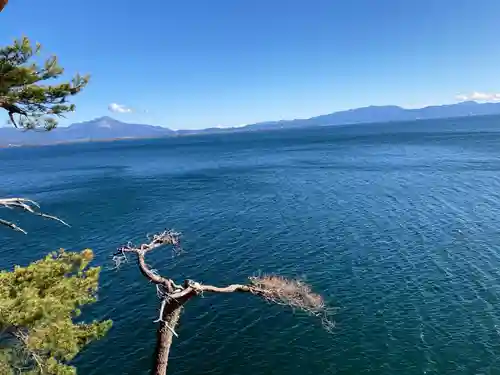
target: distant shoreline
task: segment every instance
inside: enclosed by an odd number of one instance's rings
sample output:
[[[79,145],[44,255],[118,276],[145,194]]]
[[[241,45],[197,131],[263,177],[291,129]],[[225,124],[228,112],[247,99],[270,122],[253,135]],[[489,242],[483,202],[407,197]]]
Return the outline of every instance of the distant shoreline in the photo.
[[[173,138],[195,136],[210,136],[224,134],[236,134],[251,133],[272,132],[284,130],[292,131],[317,128],[333,128],[349,126],[374,126],[378,124],[398,123],[402,124],[418,122],[447,121],[468,121],[474,119],[498,117],[500,120],[500,114],[488,114],[484,115],[460,116],[425,119],[420,119],[385,121],[361,122],[357,122],[341,124],[322,124],[302,126],[286,127],[277,127],[255,128],[251,127],[233,128],[218,128],[217,131],[209,131],[209,129],[188,131],[179,130],[169,134],[165,134],[141,136],[129,136],[117,137],[88,139],[90,138],[49,142],[45,143],[41,142],[40,143],[0,144],[0,149],[7,149],[31,147],[40,147],[86,143],[105,143],[130,140],[166,139]]]
[[[31,143],[11,145],[0,145],[0,149],[8,149],[30,147],[41,147],[71,144],[88,143],[97,143],[101,142],[105,143],[118,141],[129,140],[154,139],[167,138],[176,137],[172,136],[161,135],[163,136],[152,137],[154,136],[142,137],[125,137],[111,138],[95,139],[73,140],[55,142],[47,143]]]

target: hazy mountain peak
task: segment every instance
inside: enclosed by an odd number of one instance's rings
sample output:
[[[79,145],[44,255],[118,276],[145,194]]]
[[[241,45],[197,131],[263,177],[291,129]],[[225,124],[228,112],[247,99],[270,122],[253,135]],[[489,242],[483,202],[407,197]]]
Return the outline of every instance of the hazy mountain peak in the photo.
[[[116,121],[109,117],[102,117],[96,121],[96,125],[99,127],[104,128],[111,128],[112,126]]]
[[[101,122],[119,122],[119,121],[111,117],[107,116],[103,116],[95,119],[92,121]]]
[[[454,105],[479,105],[481,104],[475,101],[471,100],[470,101],[466,101],[460,102]]]

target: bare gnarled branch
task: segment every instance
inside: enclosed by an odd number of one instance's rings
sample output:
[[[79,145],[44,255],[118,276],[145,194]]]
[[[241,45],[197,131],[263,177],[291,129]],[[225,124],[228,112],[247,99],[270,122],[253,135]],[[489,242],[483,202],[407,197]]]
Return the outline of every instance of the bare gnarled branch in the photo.
[[[141,245],[137,247],[130,242],[126,245],[119,248],[118,250],[123,253],[131,252],[138,254],[145,254],[150,251],[162,246],[167,245],[173,245],[176,247],[180,246],[180,233],[170,230],[166,230],[158,234],[152,236],[148,236],[149,242]]]
[[[130,243],[119,248],[113,258],[118,265],[124,261],[127,253],[136,253],[139,267],[144,276],[157,285],[157,295],[162,300],[172,300],[185,302],[192,297],[206,292],[219,293],[247,292],[261,297],[270,302],[302,310],[311,315],[324,318],[327,314],[326,305],[322,296],[313,292],[310,286],[300,280],[290,279],[276,275],[266,275],[249,277],[249,284],[234,284],[223,287],[203,284],[192,280],[186,280],[182,286],[175,283],[173,279],[161,276],[158,272],[147,265],[145,259],[145,254],[164,245],[172,245],[176,248],[180,247],[180,233],[170,230],[166,230],[149,238],[149,242],[136,247]]]
[[[173,292],[176,286],[171,279],[160,276],[157,271],[152,269],[146,264],[145,257],[146,253],[163,246],[168,245],[173,245],[175,249],[180,248],[180,233],[170,230],[166,230],[161,233],[149,237],[149,242],[136,246],[129,242],[127,245],[121,246],[113,256],[113,259],[117,267],[122,263],[127,261],[126,254],[128,253],[132,253],[136,254],[140,271],[147,278],[153,283],[162,285],[169,293]]]
[[[187,281],[187,286],[188,287],[169,297],[176,298],[180,298],[194,291],[197,295],[205,292],[223,293],[244,292],[248,292],[261,297],[270,302],[299,309],[311,315],[325,319],[327,315],[326,305],[322,296],[313,292],[310,286],[299,280],[291,279],[276,275],[267,275],[258,277],[249,277],[250,285],[234,284],[224,287],[218,287],[210,285],[205,285],[192,281]]]
[[[11,209],[18,209],[29,213],[35,215],[45,218],[57,221],[69,227],[70,225],[56,216],[49,215],[39,211],[40,205],[36,202],[32,200],[25,198],[2,198],[0,201],[0,207]],[[9,221],[0,218],[0,224],[8,227],[14,230],[27,234],[26,231],[15,224]]]
[[[126,261],[127,252],[136,254],[140,271],[148,280],[156,285],[157,296],[162,301],[158,318],[154,323],[159,323],[157,335],[155,375],[164,375],[167,367],[169,351],[172,341],[172,336],[179,337],[175,330],[181,311],[186,302],[195,296],[201,295],[205,292],[220,293],[226,293],[243,292],[258,296],[267,301],[296,308],[321,319],[324,327],[330,332],[334,325],[329,319],[325,302],[321,296],[313,292],[310,286],[299,280],[288,279],[280,276],[270,275],[249,278],[249,284],[234,284],[223,287],[202,284],[192,280],[185,280],[182,286],[177,284],[172,279],[162,276],[154,269],[150,268],[146,263],[145,256],[148,252],[166,245],[174,245],[174,250],[180,248],[180,234],[173,231],[165,231],[149,238],[149,242],[136,247],[130,243],[119,248],[112,258],[117,266]]]

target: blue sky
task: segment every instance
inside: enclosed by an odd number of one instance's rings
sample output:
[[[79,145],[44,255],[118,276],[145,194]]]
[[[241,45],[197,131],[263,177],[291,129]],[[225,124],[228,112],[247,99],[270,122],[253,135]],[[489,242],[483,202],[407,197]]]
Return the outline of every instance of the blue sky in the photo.
[[[13,38],[25,35],[42,43],[46,53],[56,53],[68,73],[89,73],[93,76],[89,87],[76,98],[77,110],[63,124],[109,115],[124,121],[157,124],[177,129],[238,125],[268,120],[303,118],[361,106],[391,104],[412,107],[455,102],[459,94],[484,99],[500,91],[500,44],[498,40],[500,0],[220,0],[133,0],[44,0],[42,5],[33,6],[33,0],[11,0],[0,16],[0,44],[8,44]],[[133,109],[126,113],[112,113],[107,108],[112,102]]]

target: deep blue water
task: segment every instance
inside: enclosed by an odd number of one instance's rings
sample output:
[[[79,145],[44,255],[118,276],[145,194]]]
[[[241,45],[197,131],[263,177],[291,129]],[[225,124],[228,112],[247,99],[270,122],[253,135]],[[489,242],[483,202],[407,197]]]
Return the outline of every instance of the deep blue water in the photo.
[[[170,362],[170,374],[277,374],[500,374],[500,118],[470,118],[414,123],[365,125],[286,131],[12,149],[0,150],[0,196],[27,196],[40,202],[44,210],[68,221],[72,228],[24,215],[9,216],[30,231],[28,237],[1,228],[0,267],[25,264],[59,248],[78,250],[89,247],[96,251],[96,263],[103,266],[100,301],[86,310],[87,317],[112,318],[115,325],[105,339],[90,346],[76,361],[82,375],[148,374],[153,351],[158,303],[153,286],[144,280],[133,263],[115,272],[109,258],[116,247],[130,240],[141,241],[146,234],[172,227],[184,233],[184,254],[174,259],[168,250],[155,252],[149,262],[163,273],[180,281],[187,278],[218,284],[244,282],[246,277],[261,271],[305,278],[335,310],[336,327],[332,335],[325,332],[318,320],[244,295],[208,295],[189,303],[182,317]]]

